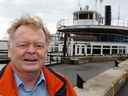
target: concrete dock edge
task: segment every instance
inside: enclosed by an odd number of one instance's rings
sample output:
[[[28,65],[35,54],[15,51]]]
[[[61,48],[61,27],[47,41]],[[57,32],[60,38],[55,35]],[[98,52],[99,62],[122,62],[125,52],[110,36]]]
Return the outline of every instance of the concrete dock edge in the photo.
[[[126,80],[128,76],[128,60],[124,61],[119,64],[119,68],[112,68],[92,78],[85,83],[84,84],[84,88],[82,89],[78,89],[80,88],[75,87],[76,93],[77,91],[78,96],[114,96],[121,87],[122,87]]]

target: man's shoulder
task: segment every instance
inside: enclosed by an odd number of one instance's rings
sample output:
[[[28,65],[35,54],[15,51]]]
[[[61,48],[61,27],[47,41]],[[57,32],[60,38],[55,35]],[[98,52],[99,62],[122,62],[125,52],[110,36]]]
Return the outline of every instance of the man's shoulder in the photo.
[[[5,67],[4,65],[1,69],[0,67],[0,79],[2,77],[3,73],[4,73],[7,66],[6,64]]]
[[[49,71],[49,73],[62,80],[63,82],[65,80],[65,76],[62,74],[53,70],[52,68],[46,67],[47,71]]]
[[[60,90],[58,90],[58,92],[56,93],[56,96],[62,96],[62,94],[65,94],[65,96],[66,96],[66,94],[68,94],[68,96],[76,96],[76,94],[74,90],[74,87],[71,82],[67,77],[51,69],[51,68],[47,68],[50,73],[50,74],[55,75],[53,77],[55,77],[57,78],[64,83],[63,84],[62,87],[60,88]],[[61,94],[61,95],[60,95]]]

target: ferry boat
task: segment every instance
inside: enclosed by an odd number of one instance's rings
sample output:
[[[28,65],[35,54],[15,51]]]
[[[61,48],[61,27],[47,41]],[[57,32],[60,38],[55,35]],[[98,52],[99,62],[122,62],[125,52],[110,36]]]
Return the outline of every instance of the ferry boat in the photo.
[[[113,55],[120,55],[120,56],[124,55],[128,55],[128,22],[124,22],[123,24],[118,23],[122,20],[112,20],[111,9],[111,5],[107,4],[106,6],[105,4],[105,16],[103,17],[100,13],[95,10],[93,10],[89,9],[89,6],[87,6],[83,9],[81,8],[73,13],[73,19],[71,20],[65,20],[65,19],[58,21],[57,26],[57,34],[59,34],[59,50],[63,52],[64,56],[68,56],[93,55],[98,55],[103,56],[108,55],[106,56]]]

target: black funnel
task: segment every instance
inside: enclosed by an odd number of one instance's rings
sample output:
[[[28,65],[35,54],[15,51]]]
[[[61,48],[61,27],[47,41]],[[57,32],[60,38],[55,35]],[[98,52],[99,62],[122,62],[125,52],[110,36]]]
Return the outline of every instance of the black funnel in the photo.
[[[106,5],[105,8],[105,25],[111,25],[111,6],[110,5]]]

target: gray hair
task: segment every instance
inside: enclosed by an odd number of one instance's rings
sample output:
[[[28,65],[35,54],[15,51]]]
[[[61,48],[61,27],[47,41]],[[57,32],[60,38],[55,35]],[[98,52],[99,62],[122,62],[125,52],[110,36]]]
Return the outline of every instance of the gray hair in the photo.
[[[22,25],[33,25],[35,28],[42,29],[45,35],[46,39],[46,43],[49,44],[51,39],[50,33],[46,27],[43,23],[43,22],[40,17],[36,16],[32,16],[26,15],[28,16],[23,16],[18,19],[16,19],[8,29],[7,31],[9,35],[9,39],[10,41],[13,37],[15,32],[16,32],[17,28],[21,26]]]

